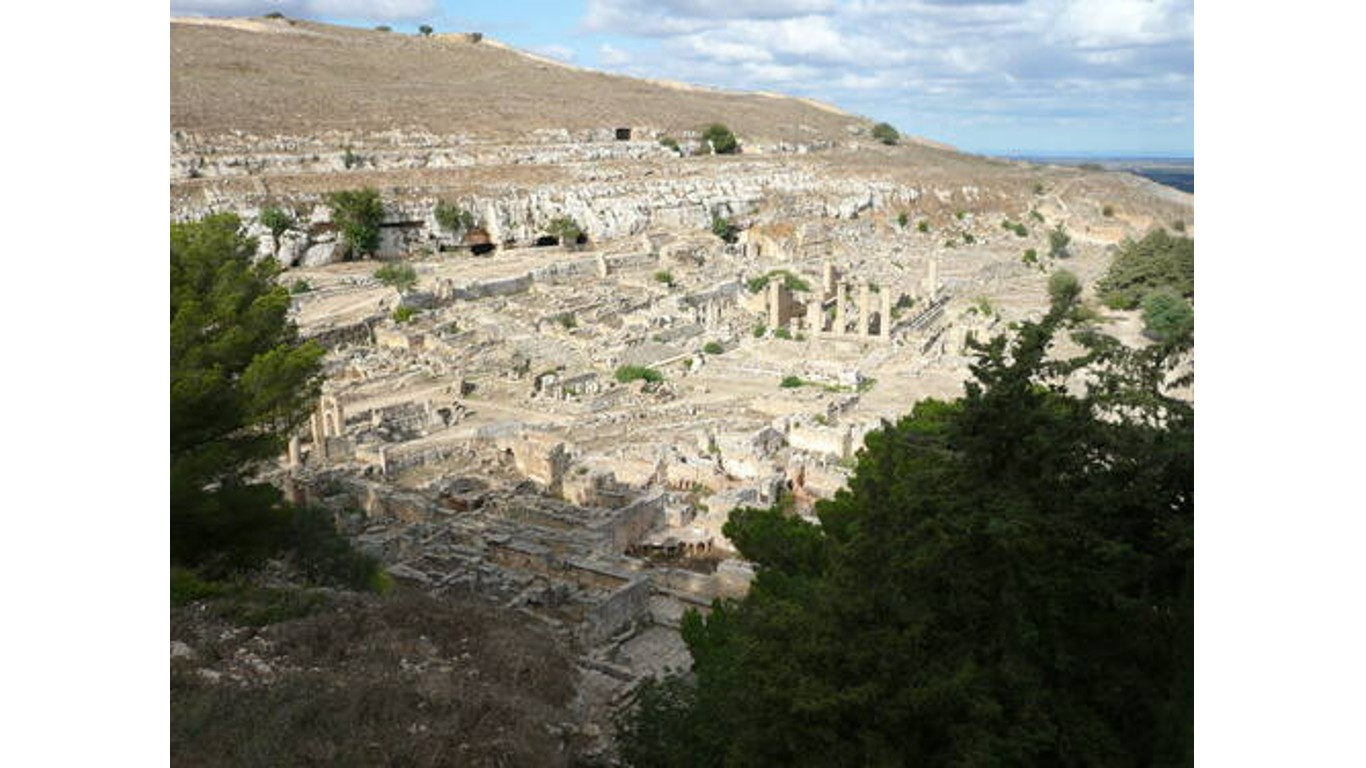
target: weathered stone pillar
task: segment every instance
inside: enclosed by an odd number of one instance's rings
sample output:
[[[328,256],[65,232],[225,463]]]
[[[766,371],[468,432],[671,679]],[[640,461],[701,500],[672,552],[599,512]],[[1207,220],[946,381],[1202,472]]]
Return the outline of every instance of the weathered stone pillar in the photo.
[[[932,256],[928,264],[928,272],[926,290],[928,302],[933,303],[937,298],[938,285],[937,262]]]
[[[288,466],[291,471],[299,468],[301,464],[301,449],[299,436],[296,434],[289,438],[287,450],[288,462]]]
[[[387,477],[388,473],[387,446],[380,446],[377,452],[379,463],[379,469],[382,477]]]
[[[846,322],[847,283],[841,282],[837,285],[836,300],[836,312],[834,325],[831,331],[837,334],[845,334]]]
[[[781,326],[782,322],[782,314],[781,309],[782,297],[781,293],[783,288],[781,282],[775,279],[770,279],[768,286],[768,325],[775,330]]]
[[[827,299],[834,293],[835,287],[835,270],[832,262],[827,259],[824,263],[823,270],[822,297]]]
[[[824,314],[821,302],[817,300],[813,297],[806,305],[806,325],[808,332],[814,333],[818,333],[824,330],[823,326]]]
[[[891,292],[885,289],[880,292],[881,306],[879,332],[882,337],[889,339],[891,335],[892,319],[892,309]]]
[[[343,408],[338,400],[334,397],[332,400],[332,415],[336,437],[344,437],[344,429],[345,425]]]
[[[316,445],[323,445],[326,434],[321,409],[311,414],[310,419],[311,432],[312,442]]]
[[[596,254],[596,264],[598,277],[601,279],[607,278],[609,273],[608,265],[604,255],[601,253]]]
[[[869,336],[871,315],[871,286],[865,282],[860,286],[859,307],[859,316],[858,335],[863,336]]]

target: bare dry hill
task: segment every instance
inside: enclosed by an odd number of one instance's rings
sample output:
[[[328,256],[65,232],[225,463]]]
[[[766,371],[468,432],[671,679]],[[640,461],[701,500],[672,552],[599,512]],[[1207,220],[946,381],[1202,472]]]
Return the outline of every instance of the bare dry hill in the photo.
[[[427,38],[284,19],[185,20],[171,23],[171,128],[199,132],[239,129],[258,132],[303,133],[325,130],[378,130],[415,126],[432,132],[484,138],[507,138],[541,129],[647,128],[667,132],[693,130],[712,121],[723,121],[739,134],[759,140],[835,140],[846,137],[848,126],[867,127],[867,120],[815,102],[775,95],[728,92],[594,72],[522,53],[492,40],[463,35],[440,35]]]

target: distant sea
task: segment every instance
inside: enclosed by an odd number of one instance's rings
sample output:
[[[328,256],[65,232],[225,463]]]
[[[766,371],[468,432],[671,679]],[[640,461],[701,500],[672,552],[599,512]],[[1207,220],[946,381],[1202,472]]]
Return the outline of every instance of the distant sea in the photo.
[[[1080,156],[1005,155],[1010,159],[1023,160],[1036,163],[1074,166],[1093,165],[1109,170],[1130,172],[1185,192],[1194,194],[1194,159],[1187,157],[1162,157]]]

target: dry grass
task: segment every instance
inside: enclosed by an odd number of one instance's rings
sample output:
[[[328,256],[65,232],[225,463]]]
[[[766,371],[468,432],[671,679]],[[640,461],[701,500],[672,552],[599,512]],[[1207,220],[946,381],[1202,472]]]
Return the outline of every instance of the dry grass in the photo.
[[[172,664],[172,764],[204,766],[280,765],[539,766],[568,765],[570,745],[554,731],[569,720],[574,674],[567,650],[519,615],[472,601],[447,602],[412,592],[392,597],[344,599],[328,612],[272,625],[257,632],[220,625],[192,627],[194,611],[173,613],[173,632],[196,649],[196,658]],[[236,674],[233,665],[253,666],[258,659],[272,670],[265,675]]]

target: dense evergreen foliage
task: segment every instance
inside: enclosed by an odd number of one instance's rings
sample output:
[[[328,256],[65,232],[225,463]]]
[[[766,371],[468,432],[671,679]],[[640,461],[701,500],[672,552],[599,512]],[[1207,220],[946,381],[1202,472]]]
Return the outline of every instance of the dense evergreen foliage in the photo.
[[[709,143],[714,153],[719,154],[732,154],[737,152],[739,148],[738,142],[733,132],[723,124],[713,123],[705,128],[702,135],[703,144]]]
[[[1187,341],[1194,334],[1194,323],[1193,310],[1187,301],[1170,288],[1162,288],[1148,294],[1143,301],[1143,317],[1145,325],[1145,332],[1153,339],[1164,342],[1178,342]]]
[[[1139,241],[1127,240],[1122,244],[1107,273],[1097,284],[1098,294],[1107,305],[1117,309],[1138,309],[1147,295],[1160,288],[1168,288],[1185,297],[1194,297],[1194,239],[1169,234],[1158,228]]]
[[[342,241],[349,249],[352,256],[373,254],[379,248],[380,236],[379,231],[384,215],[383,205],[377,190],[370,187],[358,190],[346,190],[329,193],[326,198],[333,211],[333,219],[340,231]]]
[[[283,452],[286,438],[303,423],[320,390],[322,348],[314,342],[300,343],[288,316],[290,292],[274,280],[279,269],[271,258],[252,264],[256,243],[240,234],[240,221],[232,214],[218,214],[193,223],[171,224],[170,412],[171,562],[200,568],[210,575],[224,575],[289,549],[301,557],[306,572],[353,586],[366,586],[374,574],[374,562],[356,555],[339,539],[329,519],[285,505],[277,488],[254,480],[255,469]]]
[[[847,489],[817,506],[819,526],[775,509],[734,511],[724,532],[760,570],[746,599],[716,603],[709,616],[687,615],[682,631],[694,658],[694,672],[646,687],[620,725],[621,754],[632,765],[752,766],[979,765],[1141,766],[1190,764],[1192,758],[1193,408],[1160,392],[1175,348],[1164,344],[1132,351],[1103,336],[1078,335],[1088,354],[1072,362],[1046,359],[1053,336],[1075,309],[1062,290],[1047,318],[980,346],[966,395],[953,402],[922,400],[909,415],[869,436]],[[1097,382],[1084,395],[1069,395],[1062,379],[1084,364]]]
[[[876,124],[872,130],[872,137],[884,144],[889,145],[895,145],[899,142],[900,134],[892,125],[883,122]]]

